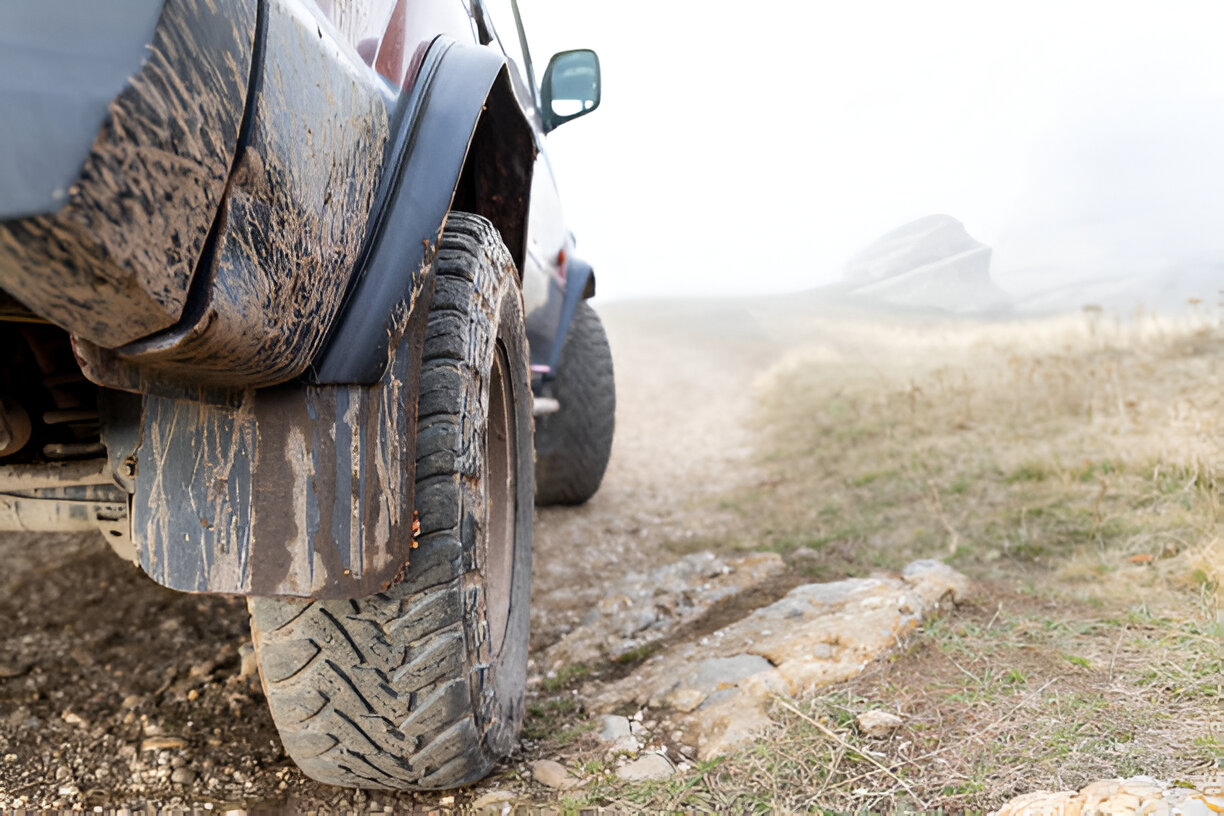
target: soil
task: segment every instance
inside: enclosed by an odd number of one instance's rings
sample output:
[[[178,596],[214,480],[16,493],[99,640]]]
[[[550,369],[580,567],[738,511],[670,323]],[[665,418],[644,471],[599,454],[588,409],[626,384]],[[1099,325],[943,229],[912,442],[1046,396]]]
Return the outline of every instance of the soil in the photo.
[[[312,810],[317,808],[404,811],[468,801],[475,793],[403,794],[341,790],[306,779],[284,754],[251,665],[246,607],[243,599],[179,594],[156,585],[136,567],[115,557],[99,535],[4,534],[0,536],[0,619],[9,623],[0,633],[0,811],[6,807],[173,808]],[[708,497],[751,479],[752,379],[781,352],[741,304],[644,304],[623,303],[600,307],[614,351],[618,392],[617,430],[612,460],[601,491],[586,506],[537,510],[532,648],[536,654],[573,627],[613,580],[674,557],[663,545],[719,536],[731,519],[706,510]],[[507,761],[507,769],[523,768],[536,757],[529,747]]]

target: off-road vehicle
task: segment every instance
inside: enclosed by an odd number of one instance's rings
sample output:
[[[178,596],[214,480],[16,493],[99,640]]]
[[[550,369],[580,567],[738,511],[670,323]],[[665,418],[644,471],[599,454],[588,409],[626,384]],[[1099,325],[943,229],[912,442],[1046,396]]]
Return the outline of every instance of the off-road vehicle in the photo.
[[[348,786],[446,788],[478,779],[513,746],[523,718],[533,501],[581,503],[597,490],[610,450],[614,396],[608,342],[586,300],[595,292],[592,269],[576,257],[543,148],[546,132],[599,106],[600,66],[591,50],[557,53],[536,82],[516,0],[18,0],[0,5],[0,339],[0,527],[31,530],[100,529],[115,548],[167,588],[247,596],[263,685],[287,752],[316,780]]]

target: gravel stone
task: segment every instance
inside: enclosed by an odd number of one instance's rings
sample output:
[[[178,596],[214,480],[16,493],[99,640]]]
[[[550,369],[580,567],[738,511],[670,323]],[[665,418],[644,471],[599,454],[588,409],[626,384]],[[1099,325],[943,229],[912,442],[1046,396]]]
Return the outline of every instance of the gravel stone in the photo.
[[[617,715],[603,715],[602,720],[602,727],[599,733],[599,738],[606,742],[615,742],[631,735],[631,725],[628,718]]]
[[[540,760],[532,763],[530,767],[533,778],[538,782],[548,787],[560,790],[569,790],[579,785],[579,780],[572,776],[564,766],[554,760]]]
[[[163,736],[155,736],[153,737],[146,737],[141,744],[140,752],[152,751],[173,750],[184,748],[187,746],[187,741],[179,737]]]
[[[894,714],[880,710],[871,710],[860,713],[856,718],[856,722],[861,733],[871,737],[886,737],[903,724],[902,718]]]
[[[21,676],[29,670],[31,664],[27,662],[0,662],[0,679],[9,679]]]
[[[471,803],[471,807],[476,811],[487,809],[501,810],[503,806],[513,802],[516,798],[516,794],[512,791],[504,790],[493,790],[485,793],[480,796]]]

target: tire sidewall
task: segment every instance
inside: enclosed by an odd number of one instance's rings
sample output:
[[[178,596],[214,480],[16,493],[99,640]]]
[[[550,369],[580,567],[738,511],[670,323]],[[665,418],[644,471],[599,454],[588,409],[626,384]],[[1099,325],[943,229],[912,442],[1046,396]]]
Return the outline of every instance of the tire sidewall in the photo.
[[[505,351],[515,420],[515,518],[509,612],[500,654],[490,656],[490,675],[481,692],[483,699],[475,702],[486,747],[494,756],[502,756],[512,750],[517,740],[525,712],[525,691],[529,637],[534,480],[532,400],[528,356],[523,329],[523,303],[512,264],[501,276],[494,308],[496,326],[483,359],[491,362],[499,346]],[[469,616],[470,625],[477,627],[468,634],[475,642],[469,648],[469,655],[480,655],[492,641],[487,616],[480,614]],[[485,376],[481,394],[482,412],[487,423],[489,401],[489,378]],[[488,487],[485,483],[482,523],[487,526],[489,512]],[[487,439],[488,427],[481,433]]]

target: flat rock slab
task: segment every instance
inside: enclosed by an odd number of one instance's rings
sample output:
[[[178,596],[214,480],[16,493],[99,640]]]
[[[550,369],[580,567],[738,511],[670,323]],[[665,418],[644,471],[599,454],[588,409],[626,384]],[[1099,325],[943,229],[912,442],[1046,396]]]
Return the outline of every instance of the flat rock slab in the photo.
[[[722,558],[707,551],[693,554],[647,573],[630,573],[610,588],[581,624],[544,652],[543,665],[554,671],[571,664],[594,664],[615,660],[649,647],[710,610],[714,605],[757,587],[785,571],[785,564],[776,553],[757,553],[735,558]]]
[[[997,816],[1085,816],[1089,814],[1104,814],[1156,816],[1214,816],[1224,811],[1224,772],[1214,776],[1198,779],[1167,782],[1144,776],[1095,782],[1077,791],[1039,791],[1015,797],[990,815]]]
[[[968,578],[937,561],[917,561],[907,566],[899,576],[852,579],[797,587],[776,603],[760,609],[701,640],[650,658],[635,672],[608,687],[591,702],[595,711],[607,711],[630,704],[670,710],[674,715],[673,726],[683,732],[687,742],[696,745],[701,759],[717,756],[747,742],[769,724],[768,703],[774,694],[795,695],[854,677],[925,619],[965,597],[969,590]]]

